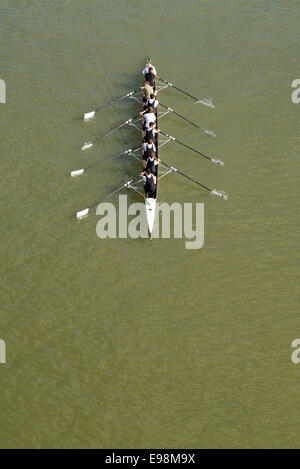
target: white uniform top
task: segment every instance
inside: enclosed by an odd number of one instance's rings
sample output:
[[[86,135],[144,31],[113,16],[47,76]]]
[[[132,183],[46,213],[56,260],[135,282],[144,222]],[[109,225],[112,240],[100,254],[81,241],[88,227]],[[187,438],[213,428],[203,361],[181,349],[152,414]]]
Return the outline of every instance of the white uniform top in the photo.
[[[148,101],[147,99],[147,104],[150,108],[150,106],[155,109],[156,108],[158,104],[158,100],[154,98],[153,100],[149,99]]]
[[[154,113],[146,113],[144,114],[145,120],[145,128],[148,129],[149,129],[150,125],[149,127],[150,122],[154,122],[155,123],[156,118]]]
[[[154,165],[157,166],[158,165],[158,161],[154,158],[148,157],[147,159],[147,163],[149,160],[149,162],[153,162],[154,160]]]
[[[151,144],[145,143],[144,144],[144,150],[145,152],[148,148],[149,150],[150,151],[154,151],[155,153],[156,149],[155,145],[154,143],[150,145]]]
[[[147,181],[147,177],[150,178],[154,176],[151,174],[147,175],[143,175],[142,178],[145,183]]]
[[[149,67],[151,66],[153,69],[153,74],[156,75],[156,69],[151,63],[149,66],[146,64],[142,72],[144,76],[148,73],[149,73]]]

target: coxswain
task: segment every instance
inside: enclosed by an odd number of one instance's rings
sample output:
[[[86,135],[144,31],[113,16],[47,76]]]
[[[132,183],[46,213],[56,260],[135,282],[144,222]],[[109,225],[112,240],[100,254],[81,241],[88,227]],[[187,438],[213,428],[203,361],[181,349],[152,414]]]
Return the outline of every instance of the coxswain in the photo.
[[[156,176],[152,174],[151,173],[150,168],[147,168],[146,171],[142,172],[141,175],[145,184],[144,185],[145,198],[154,198],[156,193]]]
[[[152,74],[153,72],[155,76],[156,75],[156,71],[155,67],[151,64],[151,58],[149,57],[148,56],[146,64],[142,72],[144,76],[148,73],[149,73],[150,66],[151,68],[152,66]]]
[[[151,173],[156,176],[157,174],[157,167],[160,161],[159,159],[155,157],[155,153],[151,151],[148,158],[147,159],[147,163],[146,161],[147,166],[146,167],[150,169]]]

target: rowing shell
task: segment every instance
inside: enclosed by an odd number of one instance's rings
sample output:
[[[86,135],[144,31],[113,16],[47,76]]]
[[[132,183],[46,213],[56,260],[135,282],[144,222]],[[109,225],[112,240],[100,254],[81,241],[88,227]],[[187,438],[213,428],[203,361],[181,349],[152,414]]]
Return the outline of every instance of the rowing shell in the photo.
[[[156,187],[155,198],[145,198],[145,202],[146,214],[147,221],[150,238],[152,238],[152,234],[154,225],[156,209],[157,196],[158,190],[158,173],[159,165],[157,165],[156,183]],[[154,143],[155,141],[156,156],[158,159],[158,133],[156,133],[155,136]],[[156,117],[156,128],[158,128],[158,111],[157,113],[158,106],[155,113]]]

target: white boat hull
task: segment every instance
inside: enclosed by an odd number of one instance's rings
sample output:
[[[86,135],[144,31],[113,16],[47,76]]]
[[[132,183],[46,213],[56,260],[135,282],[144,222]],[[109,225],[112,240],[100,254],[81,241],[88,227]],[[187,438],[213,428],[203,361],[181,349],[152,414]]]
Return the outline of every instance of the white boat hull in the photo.
[[[151,238],[154,225],[155,216],[156,204],[156,199],[152,198],[146,198],[145,201],[146,210],[146,214],[149,232]]]

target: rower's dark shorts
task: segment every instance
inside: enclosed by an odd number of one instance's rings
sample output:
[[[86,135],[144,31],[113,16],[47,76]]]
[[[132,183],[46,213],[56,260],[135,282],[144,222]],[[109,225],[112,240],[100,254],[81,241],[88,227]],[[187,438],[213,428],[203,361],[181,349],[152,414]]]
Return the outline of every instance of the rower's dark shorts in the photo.
[[[156,189],[153,190],[155,191],[148,191],[147,193],[146,188],[144,185],[144,190],[146,197],[151,198],[155,198],[156,196]]]
[[[154,169],[153,172],[151,167],[150,166],[151,173],[155,176],[157,176],[157,167],[156,165]]]
[[[153,132],[152,134],[149,133],[148,135],[146,130],[146,134],[144,138],[144,139],[147,144],[150,139],[154,140]]]

